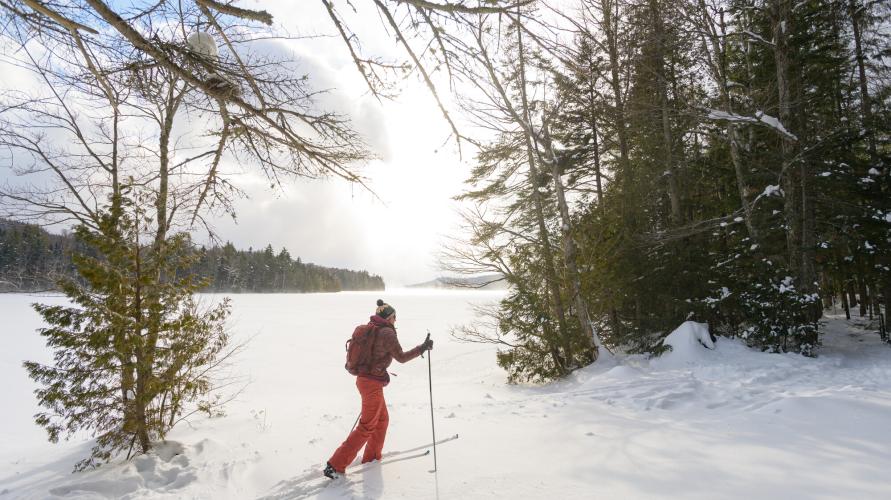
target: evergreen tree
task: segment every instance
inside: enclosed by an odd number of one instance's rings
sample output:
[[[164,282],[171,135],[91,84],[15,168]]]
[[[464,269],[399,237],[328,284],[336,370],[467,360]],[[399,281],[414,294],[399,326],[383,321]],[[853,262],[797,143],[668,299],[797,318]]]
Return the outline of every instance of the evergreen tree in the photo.
[[[568,226],[576,243],[582,294],[597,332],[606,344],[640,352],[657,352],[662,337],[687,318],[708,322],[714,332],[743,337],[753,346],[770,351],[818,354],[820,315],[839,296],[847,309],[859,306],[859,315],[872,317],[889,304],[889,175],[888,67],[879,55],[887,52],[886,22],[877,15],[888,7],[854,1],[723,0],[669,1],[584,0],[578,17],[564,17],[576,29],[569,43],[554,42],[541,33],[536,45],[554,57],[536,67],[549,73],[552,83],[536,74],[532,93],[550,96],[539,109],[555,109],[556,117],[546,123],[559,147],[549,148],[533,128],[533,157],[550,177],[552,189],[544,189],[546,228],[555,236]],[[520,249],[531,248],[535,225],[521,226],[494,211],[494,200],[510,200],[510,215],[531,214],[518,206],[523,186],[543,188],[545,183],[522,183],[524,158],[523,121],[508,116],[497,123],[512,123],[511,135],[502,129],[499,140],[484,146],[466,198],[486,203],[470,226],[478,252],[463,252],[472,272],[501,270],[514,287],[511,303],[492,313],[502,327],[496,340],[507,344],[512,335],[534,349],[531,354],[504,349],[534,377],[549,378],[560,371],[536,336],[535,317],[556,318],[547,302],[530,295],[539,283],[548,284],[547,257]],[[518,52],[513,53],[488,77],[516,94],[525,78],[517,69]],[[564,305],[573,303],[568,268],[561,263],[555,269]],[[567,225],[557,193],[565,188],[575,202]],[[500,108],[477,106],[489,127]],[[534,38],[538,21],[525,24],[527,35]],[[535,149],[555,154],[551,163]],[[553,236],[546,239],[554,249],[561,245]],[[496,32],[481,23],[480,33]]]
[[[72,305],[33,305],[48,326],[39,330],[53,353],[53,364],[24,363],[29,375],[43,387],[37,391],[38,401],[46,410],[36,415],[36,422],[47,430],[51,442],[84,429],[98,438],[90,456],[77,464],[77,470],[109,460],[119,451],[136,449],[144,453],[183,418],[196,411],[215,414],[220,396],[212,396],[214,368],[226,357],[228,337],[224,324],[229,312],[228,299],[209,309],[200,309],[192,295],[202,285],[192,274],[159,281],[159,276],[176,276],[176,269],[186,267],[194,260],[187,234],[172,235],[166,242],[163,259],[140,241],[140,222],[145,215],[132,203],[122,199],[122,211],[103,214],[96,229],[78,225],[74,235],[79,243],[94,250],[96,256],[76,255],[73,260],[82,282],[64,278],[58,283]]]

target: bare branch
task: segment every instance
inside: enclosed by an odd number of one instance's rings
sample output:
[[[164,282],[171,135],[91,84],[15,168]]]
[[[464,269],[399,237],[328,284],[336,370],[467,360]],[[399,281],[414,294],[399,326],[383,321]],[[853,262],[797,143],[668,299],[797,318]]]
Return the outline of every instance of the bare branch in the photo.
[[[240,18],[253,20],[263,23],[267,25],[271,25],[273,21],[272,15],[267,12],[241,8],[230,3],[226,4],[221,3],[214,0],[194,0],[201,6],[212,9],[219,12]]]
[[[423,0],[395,0],[397,3],[411,5],[415,7],[448,13],[471,14],[499,14],[507,12],[513,8],[530,4],[536,0],[522,0],[518,2],[499,1],[491,2],[497,5],[489,6],[469,6],[462,3],[456,3],[450,2],[440,3]]]
[[[35,11],[51,19],[68,30],[73,33],[79,30],[82,30],[94,34],[98,34],[98,31],[90,27],[69,19],[55,11],[47,7],[37,0],[21,0],[27,5]]]

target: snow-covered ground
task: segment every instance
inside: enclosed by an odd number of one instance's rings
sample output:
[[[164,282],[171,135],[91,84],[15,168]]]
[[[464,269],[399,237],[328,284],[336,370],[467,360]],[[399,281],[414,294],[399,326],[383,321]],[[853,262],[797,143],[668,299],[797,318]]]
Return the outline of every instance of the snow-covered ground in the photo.
[[[21,360],[49,358],[37,333],[38,317],[26,307],[36,297],[0,296],[0,374],[3,409],[0,420],[0,498],[126,498],[291,499],[306,498],[467,499],[670,498],[891,499],[891,347],[880,343],[877,335],[837,318],[829,318],[820,358],[754,353],[736,341],[719,339],[712,351],[681,335],[675,336],[676,351],[656,360],[634,357],[604,360],[562,382],[542,387],[509,386],[495,363],[493,346],[459,343],[447,337],[447,327],[471,319],[470,304],[498,299],[500,292],[414,291],[409,292],[234,296],[233,331],[237,340],[253,337],[235,369],[250,382],[222,419],[198,419],[177,428],[155,454],[80,474],[69,474],[74,463],[88,452],[90,442],[81,438],[51,446],[30,417],[37,410]],[[406,348],[421,342],[429,327],[436,342],[432,360],[437,439],[461,436],[438,447],[438,472],[432,475],[433,455],[406,459],[426,450],[431,438],[426,359],[391,366],[396,375],[386,391],[391,421],[383,464],[365,467],[332,484],[320,476],[320,467],[350,430],[359,407],[353,378],[343,370],[343,343],[357,323],[366,321],[379,294],[398,309],[400,339]]]

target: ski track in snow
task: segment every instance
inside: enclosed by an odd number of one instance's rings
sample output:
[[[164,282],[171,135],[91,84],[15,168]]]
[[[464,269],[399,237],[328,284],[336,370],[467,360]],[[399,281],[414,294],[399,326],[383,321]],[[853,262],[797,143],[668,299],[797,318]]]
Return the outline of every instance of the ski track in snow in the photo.
[[[222,419],[200,420],[173,430],[168,443],[147,456],[76,475],[69,474],[74,463],[88,453],[90,442],[82,438],[54,446],[42,443],[29,417],[35,410],[23,395],[34,389],[20,369],[20,360],[37,356],[32,338],[17,352],[0,357],[0,376],[11,381],[13,406],[5,412],[0,438],[12,445],[0,451],[0,499],[43,498],[218,498],[278,500],[352,498],[696,498],[842,498],[885,499],[891,497],[891,346],[880,343],[876,332],[862,328],[866,321],[828,317],[819,358],[758,353],[735,340],[719,338],[714,350],[674,351],[654,360],[641,356],[607,357],[563,381],[544,386],[509,386],[494,362],[494,347],[454,342],[444,334],[447,326],[471,319],[467,302],[497,299],[498,294],[387,294],[400,311],[400,339],[406,348],[421,340],[429,327],[438,341],[432,355],[437,436],[461,435],[461,439],[437,447],[439,471],[431,475],[432,457],[416,456],[428,449],[430,426],[425,359],[391,367],[397,375],[386,392],[391,418],[383,463],[352,468],[335,482],[321,476],[321,467],[354,422],[358,399],[350,377],[342,372],[342,341],[376,294],[349,294],[306,296],[235,296],[236,329],[272,324],[253,341],[240,364],[253,381]],[[293,332],[294,317],[269,311],[322,308],[328,313],[304,328],[316,350],[303,351]],[[26,302],[3,297],[0,313]],[[16,320],[20,328],[35,328],[34,318]]]

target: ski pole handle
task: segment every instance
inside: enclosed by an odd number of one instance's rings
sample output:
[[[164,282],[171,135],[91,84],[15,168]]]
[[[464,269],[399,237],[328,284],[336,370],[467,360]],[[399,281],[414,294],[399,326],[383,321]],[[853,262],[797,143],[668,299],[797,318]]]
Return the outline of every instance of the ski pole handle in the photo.
[[[428,340],[429,340],[431,335],[428,329],[427,335],[425,339],[424,344],[426,344]],[[422,351],[420,355],[423,359],[424,355],[424,351]]]

